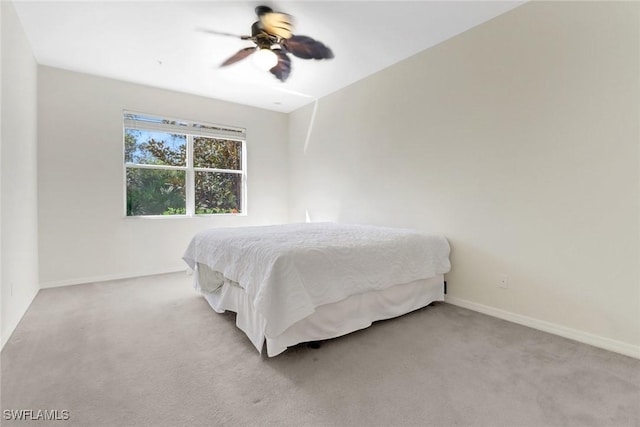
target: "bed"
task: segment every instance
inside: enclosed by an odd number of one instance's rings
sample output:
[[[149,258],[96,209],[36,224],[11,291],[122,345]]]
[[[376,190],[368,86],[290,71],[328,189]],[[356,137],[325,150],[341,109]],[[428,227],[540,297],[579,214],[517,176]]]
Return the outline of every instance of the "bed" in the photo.
[[[448,240],[440,234],[429,234],[407,229],[333,223],[302,223],[298,224],[218,228],[201,231],[191,239],[183,258],[194,272],[194,287],[201,292],[214,311],[222,313],[228,310],[236,313],[236,324],[247,336],[260,353],[265,345],[268,357],[272,357],[299,343],[335,338],[369,326],[375,321],[393,318],[444,299],[444,276],[450,269]]]

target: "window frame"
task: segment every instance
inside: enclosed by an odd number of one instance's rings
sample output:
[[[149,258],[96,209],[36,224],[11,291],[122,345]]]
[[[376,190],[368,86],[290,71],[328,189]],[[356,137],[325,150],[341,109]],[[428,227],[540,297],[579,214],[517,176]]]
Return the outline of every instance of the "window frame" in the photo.
[[[247,173],[246,130],[242,128],[174,118],[155,114],[134,112],[130,110],[123,110],[122,137],[123,193],[123,214],[125,218],[189,218],[223,216],[247,216]],[[185,214],[163,215],[128,215],[127,208],[127,172],[128,168],[158,170],[176,170],[185,171]],[[127,163],[126,156],[125,136],[127,129],[173,133],[186,136],[186,151],[185,166],[159,165],[132,163]],[[196,172],[227,173],[241,175],[241,182],[240,209],[238,213],[195,213],[195,178]],[[241,142],[241,150],[240,169],[203,168],[194,166],[194,140],[197,137]],[[155,120],[153,121],[135,120],[130,117],[137,117]],[[158,123],[158,121],[172,121],[177,124]]]

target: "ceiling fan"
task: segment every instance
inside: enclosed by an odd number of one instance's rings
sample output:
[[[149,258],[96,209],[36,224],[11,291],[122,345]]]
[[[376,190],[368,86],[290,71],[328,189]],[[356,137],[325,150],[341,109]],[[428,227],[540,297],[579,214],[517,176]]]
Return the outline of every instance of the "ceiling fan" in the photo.
[[[334,55],[330,48],[311,37],[293,34],[292,16],[279,12],[274,12],[269,6],[259,6],[254,9],[259,19],[251,26],[251,35],[236,36],[231,34],[207,30],[209,33],[233,36],[246,40],[250,40],[256,45],[242,49],[222,63],[221,67],[233,64],[253,54],[256,63],[263,69],[267,70],[282,82],[286,81],[291,71],[291,60],[288,54],[304,59],[331,59]]]

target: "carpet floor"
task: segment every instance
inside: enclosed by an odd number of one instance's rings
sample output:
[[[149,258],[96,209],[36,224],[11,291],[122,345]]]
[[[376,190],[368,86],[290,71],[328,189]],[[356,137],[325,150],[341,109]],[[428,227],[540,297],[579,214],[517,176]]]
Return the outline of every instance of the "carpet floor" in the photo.
[[[183,273],[41,290],[1,354],[1,400],[3,426],[239,426],[252,425],[285,426],[640,426],[640,361],[440,302],[396,319],[379,322],[364,330],[322,343],[317,350],[303,343],[274,358],[261,357],[236,325],[233,313],[217,315],[191,287],[191,277]],[[57,410],[60,419],[67,411],[68,421],[8,421],[8,410],[32,410],[34,419],[40,410]]]

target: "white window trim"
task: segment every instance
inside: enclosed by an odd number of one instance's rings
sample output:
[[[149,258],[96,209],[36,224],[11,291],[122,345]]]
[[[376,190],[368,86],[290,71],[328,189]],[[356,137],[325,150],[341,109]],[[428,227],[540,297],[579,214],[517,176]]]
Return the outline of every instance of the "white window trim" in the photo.
[[[125,219],[134,219],[145,218],[149,219],[218,217],[219,216],[247,216],[247,172],[246,149],[246,130],[242,128],[232,127],[180,119],[152,114],[134,112],[124,109],[123,114],[122,155],[123,163],[123,214]],[[128,168],[176,170],[182,170],[186,172],[185,181],[185,193],[186,215],[127,215],[127,189],[126,172]],[[125,147],[124,140],[126,129],[135,129],[151,131],[162,131],[185,135],[187,140],[186,166],[153,165],[139,164],[128,164],[124,162],[125,154]],[[205,214],[195,214],[195,175],[195,171],[241,174],[241,196],[239,213]],[[241,143],[241,170],[193,167],[193,138],[197,136],[237,141]],[[126,118],[127,115],[141,116],[174,121],[183,125],[177,125],[148,122],[143,122]],[[192,125],[215,127],[219,129],[193,128]]]

